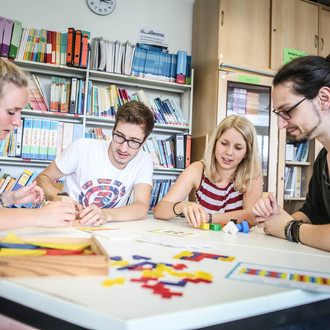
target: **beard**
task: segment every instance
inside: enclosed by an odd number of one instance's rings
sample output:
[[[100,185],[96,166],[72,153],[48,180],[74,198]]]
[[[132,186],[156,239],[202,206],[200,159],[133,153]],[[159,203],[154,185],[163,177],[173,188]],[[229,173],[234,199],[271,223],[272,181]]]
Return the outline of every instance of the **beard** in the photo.
[[[320,115],[319,110],[313,103],[312,105],[312,109],[317,119],[317,121],[315,125],[312,128],[305,132],[301,132],[302,134],[302,136],[300,137],[296,137],[295,140],[300,143],[302,143],[306,142],[311,139],[311,137],[316,129],[320,126],[322,120]]]

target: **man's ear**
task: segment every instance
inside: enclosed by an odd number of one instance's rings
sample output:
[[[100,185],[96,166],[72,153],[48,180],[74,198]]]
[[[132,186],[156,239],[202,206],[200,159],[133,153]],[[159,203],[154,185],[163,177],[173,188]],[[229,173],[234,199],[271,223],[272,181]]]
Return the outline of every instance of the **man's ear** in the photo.
[[[326,111],[326,110],[330,109],[330,88],[326,86],[322,86],[324,87],[320,88],[318,95],[320,104],[321,105],[321,109],[322,111]]]

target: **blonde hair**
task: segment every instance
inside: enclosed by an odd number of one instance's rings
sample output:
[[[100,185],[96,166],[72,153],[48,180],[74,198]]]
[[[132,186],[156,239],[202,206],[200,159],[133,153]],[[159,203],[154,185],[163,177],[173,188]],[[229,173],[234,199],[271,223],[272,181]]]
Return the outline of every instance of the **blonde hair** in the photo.
[[[206,175],[211,182],[215,183],[217,179],[217,162],[215,154],[216,143],[225,131],[231,128],[234,128],[241,133],[246,143],[247,149],[246,156],[238,166],[234,176],[230,179],[234,184],[236,190],[243,193],[247,190],[247,182],[257,178],[261,175],[261,163],[258,157],[258,150],[256,132],[254,127],[250,121],[246,117],[234,115],[232,115],[225,118],[214,131],[205,151],[202,161],[205,165],[205,171]]]
[[[2,98],[3,88],[5,83],[11,83],[19,87],[28,87],[28,81],[26,76],[24,72],[13,63],[8,60],[6,60],[2,58],[0,58],[0,98]]]

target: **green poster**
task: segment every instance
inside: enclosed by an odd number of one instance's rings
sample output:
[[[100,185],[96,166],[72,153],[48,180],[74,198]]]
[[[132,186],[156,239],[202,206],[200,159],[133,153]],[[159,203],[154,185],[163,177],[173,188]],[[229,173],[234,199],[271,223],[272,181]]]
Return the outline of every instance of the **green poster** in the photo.
[[[238,75],[238,81],[242,83],[259,84],[259,77],[253,76],[242,75]]]
[[[288,48],[284,48],[283,57],[283,64],[285,64],[291,61],[296,58],[305,56],[308,54],[305,52],[293,49]]]

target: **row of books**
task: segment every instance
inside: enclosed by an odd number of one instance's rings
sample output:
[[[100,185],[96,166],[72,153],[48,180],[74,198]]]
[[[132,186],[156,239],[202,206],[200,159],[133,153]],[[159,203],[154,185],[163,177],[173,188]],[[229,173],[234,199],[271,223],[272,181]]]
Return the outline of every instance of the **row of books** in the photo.
[[[177,125],[185,127],[189,126],[184,116],[180,105],[176,99],[156,97],[157,98],[147,98],[143,90],[140,90],[130,95],[128,94],[127,90],[123,88],[119,88],[115,85],[110,85],[108,88],[98,87],[91,84],[88,86],[87,107],[87,115],[101,117],[114,117],[116,114],[119,107],[123,104],[133,100],[142,102],[153,111],[155,118],[155,123],[170,125]]]
[[[191,56],[184,51],[178,51],[177,54],[173,54],[159,50],[155,47],[151,48],[149,45],[141,44],[136,47],[133,60],[131,74],[133,76],[170,82],[174,82],[182,84],[191,84]]]
[[[308,158],[309,147],[309,143],[307,140],[306,142],[300,143],[287,143],[286,146],[286,161],[291,161],[306,162]]]
[[[147,106],[154,112],[156,123],[168,125],[178,125],[186,127],[188,126],[180,105],[177,99],[156,97],[157,98],[148,98],[143,90],[139,90],[129,95],[126,89],[117,87],[116,85],[111,85],[106,88],[93,85],[92,81],[88,81],[86,113],[89,116],[106,117],[110,117],[114,118],[119,107],[123,104],[132,100],[143,102]],[[42,86],[38,76],[31,75],[29,86],[29,107],[34,110],[60,112],[83,115],[83,111],[85,94],[85,80],[74,77],[70,78],[62,77],[51,77],[50,90],[50,102],[48,103]]]
[[[60,65],[64,65],[87,68],[90,43],[90,32],[81,30],[76,30],[68,27],[68,31],[64,33],[62,32],[43,29],[29,28],[22,27],[22,22],[0,16],[0,55],[7,58],[53,64]]]
[[[79,138],[83,137],[83,126],[80,124],[48,120],[43,120],[36,118],[23,118],[22,126],[17,127],[0,142],[0,156],[17,157],[28,159],[53,160],[73,141]]]
[[[32,75],[29,78],[29,92],[28,107],[33,110],[48,111],[76,114],[82,115],[83,113],[85,88],[85,81],[76,77],[69,78],[65,77],[52,76],[50,84],[50,102],[48,102],[43,88],[38,76]]]
[[[94,70],[103,71],[119,74],[130,75],[131,71],[134,54],[136,45],[131,44],[128,40],[125,44],[118,41],[113,41],[105,40],[101,37],[99,38],[93,38],[91,42],[91,55],[90,68]]]
[[[5,172],[2,176],[0,180],[0,193],[8,192],[17,190],[31,183],[32,183],[35,178],[39,173],[36,171],[32,172],[26,169],[16,178],[6,173]],[[31,203],[25,203],[27,204],[15,205],[17,204],[10,206],[13,207],[19,207],[30,208],[35,205]]]
[[[166,194],[174,183],[174,181],[170,179],[156,179],[158,180],[154,180],[152,193],[149,206],[149,210],[152,211],[156,205]]]
[[[28,28],[22,27],[22,22],[0,16],[0,56],[8,58],[30,61],[87,68],[88,64],[89,52],[91,49],[91,69],[152,79],[187,84],[191,84],[191,57],[184,51],[178,51],[176,55],[169,53],[167,48],[141,43],[134,45],[128,41],[125,43],[103,40],[103,38],[93,38],[91,42],[90,32],[71,28],[66,32],[53,31],[44,29]]]
[[[259,101],[259,93],[249,92],[247,89],[234,87],[234,88],[228,90],[228,94],[227,109],[238,115],[254,115],[258,114],[260,104]]]
[[[285,198],[300,197],[302,196],[301,191],[302,170],[302,166],[289,166],[285,167],[285,187],[284,196]]]
[[[169,53],[167,48],[143,43],[139,43],[135,46],[129,42],[123,43],[115,41],[104,40],[102,38],[93,38],[91,44],[91,61],[90,68],[94,70],[105,71],[107,72],[142,77],[150,79],[187,84],[191,84],[191,56],[184,51],[180,51],[176,54]]]
[[[143,148],[150,154],[153,160],[155,168],[169,168],[183,169],[190,165],[191,151],[191,136],[186,134],[175,134],[166,139],[158,139],[154,136],[149,137],[146,143]]]

